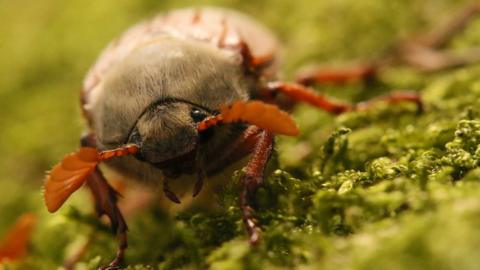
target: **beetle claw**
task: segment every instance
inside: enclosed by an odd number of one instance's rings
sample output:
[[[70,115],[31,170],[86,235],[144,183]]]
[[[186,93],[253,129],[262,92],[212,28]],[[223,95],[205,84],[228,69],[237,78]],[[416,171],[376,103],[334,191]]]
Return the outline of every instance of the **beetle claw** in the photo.
[[[163,191],[164,193],[168,199],[175,203],[180,204],[181,202],[174,192],[171,191],[169,186],[168,185],[167,180],[165,180],[163,184]]]
[[[203,170],[199,169],[199,170],[197,173],[197,180],[195,183],[193,191],[192,197],[196,197],[200,192],[202,189],[204,182],[205,174]]]

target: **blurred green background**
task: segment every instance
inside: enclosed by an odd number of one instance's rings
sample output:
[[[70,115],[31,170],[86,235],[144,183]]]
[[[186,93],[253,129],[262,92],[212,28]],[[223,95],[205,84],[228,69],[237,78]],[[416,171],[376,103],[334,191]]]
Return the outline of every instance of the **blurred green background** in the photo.
[[[212,5],[233,8],[252,16],[265,24],[277,34],[285,45],[284,78],[292,78],[296,69],[306,64],[321,63],[336,65],[375,58],[400,40],[421,32],[439,27],[470,1],[446,0],[410,0],[394,1],[372,0],[278,1],[270,0],[248,1],[220,0],[204,1],[106,0],[102,1],[82,0],[0,0],[0,236],[22,212],[33,211],[41,215],[41,223],[35,237],[32,254],[26,265],[17,267],[28,269],[52,269],[60,264],[65,256],[67,245],[85,233],[76,234],[66,228],[88,231],[85,227],[92,226],[71,218],[72,212],[55,217],[47,214],[42,205],[41,189],[44,173],[64,155],[77,147],[83,124],[79,108],[79,93],[84,75],[107,43],[132,24],[161,12],[180,7]],[[461,73],[456,71],[426,76],[405,68],[392,68],[381,75],[381,83],[371,88],[356,85],[337,88],[327,87],[318,89],[334,96],[357,101],[393,88],[407,88],[424,91],[442,85],[452,85],[463,78],[467,81],[448,96],[445,89],[442,96],[433,90],[427,91],[427,103],[431,101],[433,110],[418,120],[409,111],[405,120],[393,120],[386,115],[389,109],[381,108],[383,115],[374,117],[354,114],[338,119],[302,106],[295,114],[305,134],[298,139],[281,139],[279,153],[282,167],[299,178],[311,179],[316,177],[312,168],[323,162],[319,153],[334,129],[343,126],[353,129],[357,144],[357,159],[342,167],[332,169],[333,173],[324,175],[323,181],[330,181],[332,175],[346,169],[368,171],[364,165],[379,157],[392,157],[392,163],[403,159],[408,151],[431,148],[420,135],[429,124],[450,118],[445,142],[453,139],[454,129],[468,105],[475,107],[476,96],[469,97],[469,102],[456,100],[462,96],[457,93],[471,88],[478,89],[478,83],[475,79],[479,68],[472,67]],[[256,266],[269,268],[324,267],[332,269],[331,265],[342,265],[347,269],[375,269],[374,263],[361,261],[367,256],[357,249],[343,256],[340,249],[360,240],[356,238],[342,238],[343,244],[321,236],[315,244],[303,240],[296,246],[285,240],[285,254],[274,248],[264,261],[259,257],[250,258]],[[181,251],[189,241],[188,232],[178,246],[165,244],[159,250],[178,250],[180,259],[169,265],[167,256],[132,254],[131,262],[171,268],[181,267],[204,268],[224,259],[225,264],[216,269],[248,269],[254,266],[238,261],[252,252],[243,244],[244,238],[241,228],[231,231],[239,242],[224,241],[209,243],[207,248],[195,255],[184,255]],[[411,140],[399,141],[405,143],[399,151],[371,149],[371,136],[384,136],[378,130],[403,129],[390,136],[406,136],[408,123],[413,124]],[[449,44],[449,48],[460,49],[470,46],[479,46],[480,21],[476,20],[467,30]],[[458,268],[453,265],[460,256],[454,258],[442,268],[435,268],[436,264],[426,264],[419,268],[408,264],[411,258],[407,256],[404,264],[391,264],[389,269],[467,269],[475,269],[469,262]],[[108,250],[115,244],[109,236],[105,236],[103,242],[87,256],[81,269],[91,269],[96,264],[94,251],[110,256]],[[144,234],[156,235],[153,227],[174,226],[172,235],[182,235],[183,226],[189,227],[188,222],[182,225],[142,220],[141,224],[154,222]],[[383,254],[374,256],[373,261],[403,254],[393,246]],[[73,205],[88,215],[91,206],[79,197]],[[433,207],[411,222],[420,224],[436,213]],[[416,246],[411,246],[426,258],[433,253],[437,255],[442,252]],[[66,234],[57,243],[52,243],[47,239],[61,231]],[[465,222],[451,227],[466,226],[468,232],[475,232],[477,241],[480,234]],[[365,133],[355,133],[357,127],[368,130],[370,124],[378,126]],[[440,222],[451,222],[439,214],[431,218]],[[405,234],[413,239],[416,231],[409,226]],[[367,243],[375,229],[364,233]],[[305,228],[294,222],[294,228],[305,233]],[[478,247],[478,241],[459,249]],[[212,222],[208,216],[200,218],[202,222]],[[281,256],[292,257],[284,265]],[[384,219],[362,220],[366,224]],[[239,217],[234,213],[226,219],[234,220]],[[302,156],[305,144],[310,151]],[[450,214],[451,208],[437,212]],[[322,225],[312,225],[313,232]],[[445,82],[442,75],[453,80]],[[425,126],[415,126],[419,120]],[[150,214],[150,219],[161,214]],[[449,107],[449,101],[458,102]],[[288,195],[282,202],[288,204]],[[425,246],[430,247],[431,242],[426,241]],[[204,243],[197,243],[202,250]],[[438,151],[446,151],[444,145]],[[342,262],[344,256],[349,258]]]

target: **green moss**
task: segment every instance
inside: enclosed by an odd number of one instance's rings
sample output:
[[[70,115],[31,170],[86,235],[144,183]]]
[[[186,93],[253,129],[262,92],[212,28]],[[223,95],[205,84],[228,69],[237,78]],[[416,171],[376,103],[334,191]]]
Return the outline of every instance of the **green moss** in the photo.
[[[336,117],[304,105],[297,108],[293,114],[303,131],[299,138],[278,138],[277,151],[278,159],[270,164],[271,172],[256,195],[256,217],[263,228],[263,240],[258,246],[252,248],[247,242],[237,202],[241,169],[234,174],[230,183],[218,197],[223,209],[213,213],[188,210],[172,218],[155,207],[147,208],[130,219],[130,245],[126,260],[130,270],[161,269],[478,269],[477,251],[480,246],[480,66],[472,66],[432,74],[422,74],[406,67],[391,67],[380,74],[380,81],[374,84],[318,87],[318,91],[349,101],[356,102],[396,89],[412,89],[420,92],[425,102],[425,111],[421,114],[413,104],[388,105],[379,103],[369,110],[349,113]],[[44,171],[62,156],[76,147],[81,127],[77,98],[82,77],[102,47],[124,28],[149,14],[181,6],[208,4],[232,7],[251,14],[272,28],[285,43],[285,74],[291,77],[300,65],[315,62],[340,64],[352,59],[369,59],[387,50],[395,40],[415,31],[440,25],[465,1],[442,0],[414,1],[393,1],[369,0],[275,2],[271,0],[253,1],[149,1],[69,1],[51,0],[39,2],[31,0],[27,3],[11,1],[0,3],[0,28],[4,42],[0,42],[0,142],[2,155],[0,159],[0,235],[23,212],[32,211],[38,214],[40,220],[33,237],[29,255],[22,263],[12,265],[12,269],[55,269],[91,236],[93,241],[76,270],[94,269],[112,257],[116,242],[109,229],[93,216],[89,196],[84,192],[76,193],[58,215],[49,215],[41,203],[40,186]],[[479,45],[478,31],[480,21],[476,20],[469,28],[447,45],[450,49],[459,50]]]

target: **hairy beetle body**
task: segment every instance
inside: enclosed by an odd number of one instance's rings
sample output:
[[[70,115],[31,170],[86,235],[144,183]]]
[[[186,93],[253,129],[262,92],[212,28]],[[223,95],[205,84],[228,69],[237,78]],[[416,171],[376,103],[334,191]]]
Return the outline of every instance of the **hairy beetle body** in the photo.
[[[134,26],[108,45],[85,78],[83,92],[87,97],[109,69],[116,63],[121,61],[141,44],[145,44],[156,41],[159,36],[167,36],[176,37],[183,40],[194,40],[209,44],[215,48],[224,51],[238,54],[238,50],[234,47],[242,42],[246,43],[254,56],[260,57],[273,55],[278,56],[280,47],[278,41],[272,33],[264,26],[243,14],[230,10],[218,8],[208,8],[194,9],[190,8],[169,12],[171,13],[163,14]],[[237,61],[241,61],[240,56],[237,55]]]
[[[258,88],[258,76],[244,71],[242,51],[245,42],[254,57],[271,56],[278,60],[278,42],[267,29],[244,15],[224,9],[206,8],[208,9],[185,9],[159,16],[131,28],[107,47],[86,77],[82,94],[82,107],[90,128],[96,136],[96,148],[105,149],[118,147],[126,142],[136,122],[141,116],[150,118],[148,124],[161,114],[166,115],[173,114],[169,119],[178,118],[162,126],[162,134],[158,134],[154,131],[148,132],[153,136],[160,136],[163,143],[154,145],[160,154],[149,159],[159,163],[171,160],[186,166],[177,170],[183,173],[192,173],[192,163],[194,144],[197,135],[193,129],[186,128],[181,124],[189,120],[188,109],[182,110],[183,114],[167,105],[158,107],[154,112],[146,113],[147,109],[166,101],[179,101],[175,106],[188,106],[192,104],[209,111],[215,111],[223,104],[229,104],[236,100],[248,100]],[[158,182],[161,178],[161,172],[149,163],[141,162],[132,157],[125,157],[108,162],[123,173],[148,182]],[[213,143],[221,147],[239,135],[242,130],[236,127],[219,130]],[[276,61],[272,61],[264,69],[274,70]],[[213,153],[221,149],[210,146],[206,150]],[[171,130],[179,131],[174,134],[165,134]],[[266,74],[275,74],[272,72],[262,72]],[[178,157],[184,157],[179,163]],[[145,129],[151,128],[143,124]],[[206,153],[208,159],[213,158]]]

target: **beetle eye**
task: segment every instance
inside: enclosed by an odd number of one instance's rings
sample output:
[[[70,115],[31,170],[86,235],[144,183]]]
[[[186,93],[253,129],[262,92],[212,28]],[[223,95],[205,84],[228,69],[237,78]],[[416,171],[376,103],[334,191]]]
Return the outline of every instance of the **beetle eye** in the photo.
[[[194,107],[191,111],[190,114],[190,115],[194,122],[200,122],[206,118],[207,116],[207,114],[199,109]]]
[[[131,133],[127,142],[127,143],[131,143],[140,144],[142,139],[139,132],[137,128],[135,127]]]

